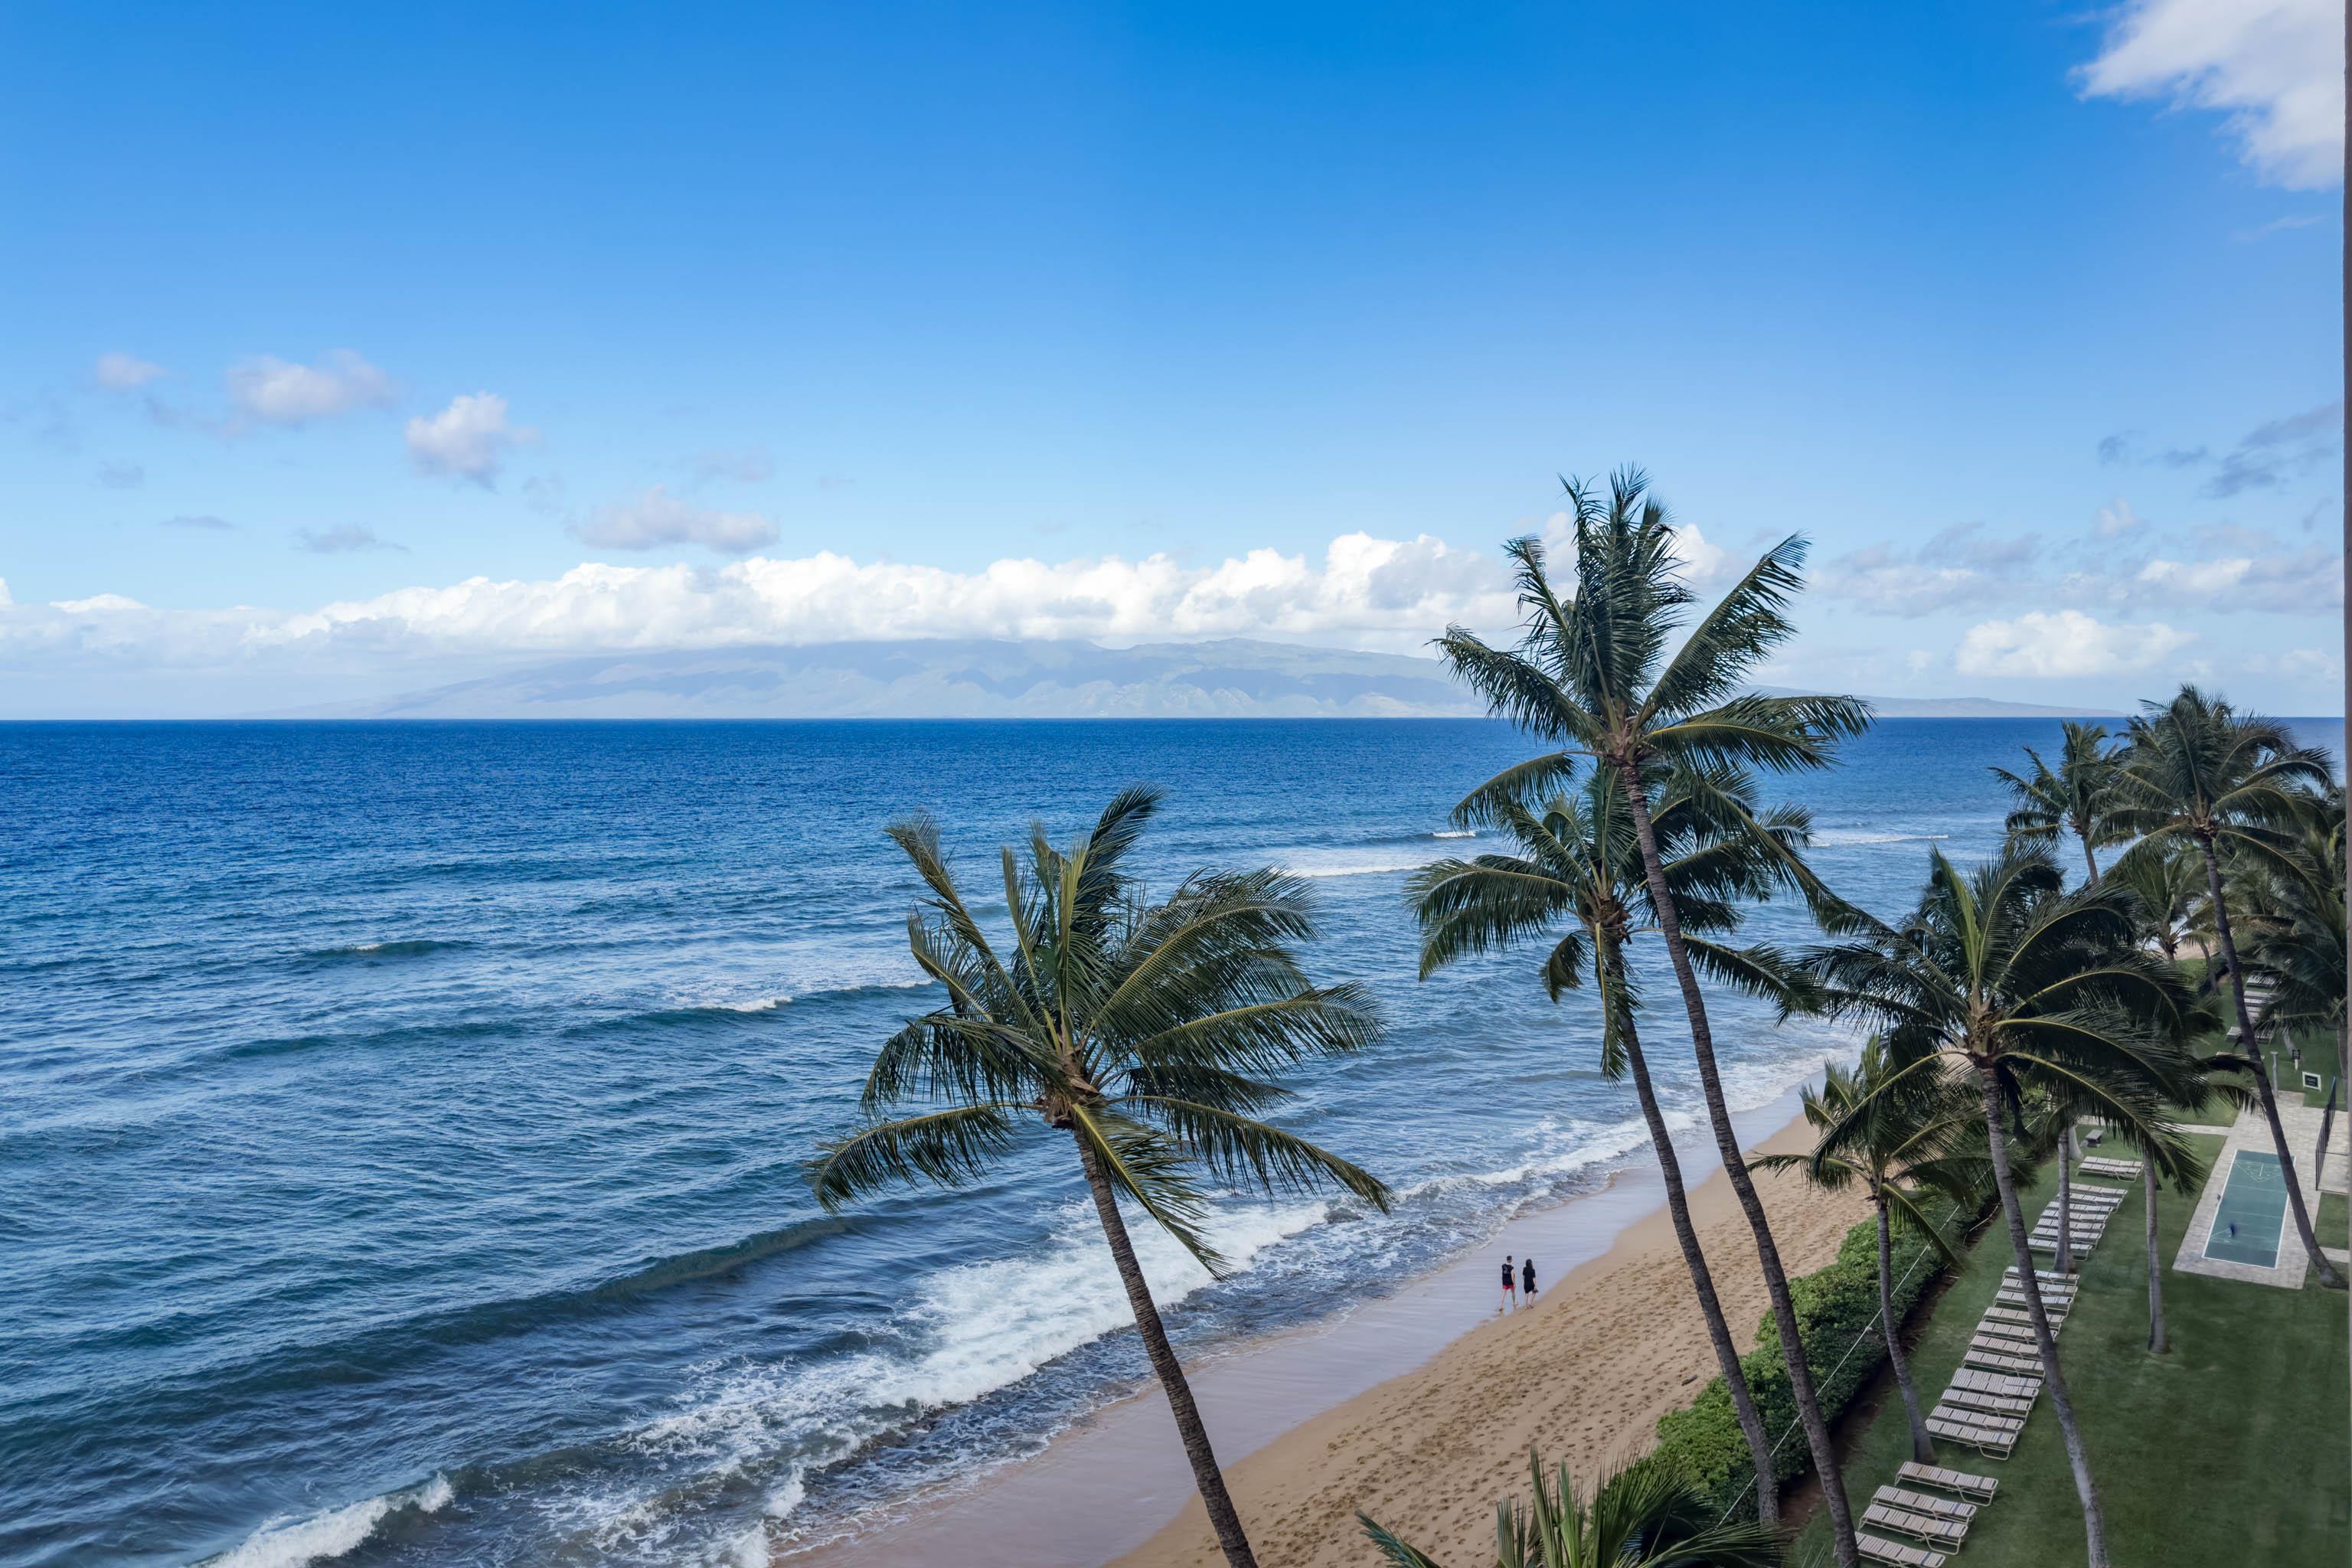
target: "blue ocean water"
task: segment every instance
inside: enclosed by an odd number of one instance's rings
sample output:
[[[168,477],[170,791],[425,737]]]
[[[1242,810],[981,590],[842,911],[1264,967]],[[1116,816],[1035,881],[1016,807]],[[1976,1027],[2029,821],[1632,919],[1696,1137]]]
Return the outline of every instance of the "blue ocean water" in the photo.
[[[1446,810],[1467,787],[1533,748],[1505,727],[1478,721],[0,725],[0,1563],[752,1563],[1012,1458],[1144,1375],[1121,1296],[1064,1150],[1043,1146],[974,1191],[889,1199],[837,1219],[816,1213],[800,1173],[816,1139],[845,1125],[872,1049],[929,996],[903,947],[911,884],[880,828],[915,807],[940,816],[983,907],[996,847],[1039,817],[1065,836],[1131,780],[1171,790],[1146,862],[1169,879],[1192,866],[1283,864],[1315,880],[1326,925],[1313,970],[1373,986],[1392,1028],[1366,1058],[1309,1074],[1290,1121],[1381,1173],[1406,1195],[1385,1219],[1339,1201],[1234,1199],[1217,1230],[1239,1272],[1214,1283],[1154,1237],[1145,1253],[1180,1340],[1193,1350],[1306,1318],[1473,1247],[1509,1212],[1589,1188],[1643,1146],[1631,1091],[1599,1078],[1588,1009],[1542,1002],[1530,957],[1494,958],[1418,984],[1402,879],[1412,866],[1477,844],[1447,837]],[[2003,805],[1984,769],[2057,736],[2054,722],[1895,721],[1850,747],[1846,766],[1786,786],[1818,813],[1817,866],[1848,895],[1888,910],[1907,901],[1932,841],[1964,858],[1995,847]],[[1759,1105],[1850,1043],[1726,1000],[1719,1027],[1736,1099]],[[1650,1026],[1673,1101],[1696,1104],[1664,1012]],[[1774,908],[1755,930],[1801,941],[1797,911]],[[2336,721],[2305,738],[2340,748]]]

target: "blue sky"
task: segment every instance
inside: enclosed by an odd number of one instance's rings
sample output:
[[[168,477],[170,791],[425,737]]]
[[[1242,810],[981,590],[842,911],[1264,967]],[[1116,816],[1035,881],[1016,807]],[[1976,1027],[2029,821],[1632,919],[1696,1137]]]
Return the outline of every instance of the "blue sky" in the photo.
[[[2121,705],[2192,674],[2278,711],[2339,711],[2339,270],[2340,4],[2297,0],[2135,0],[2106,13],[2021,1],[1914,5],[516,7],[14,6],[0,22],[1,209],[0,433],[0,713],[226,711],[420,685],[488,666],[587,649],[920,635],[1278,637],[1403,650],[1453,619],[1500,621],[1495,545],[1558,510],[1558,474],[1641,461],[1687,524],[1702,584],[1784,531],[1811,534],[1818,582],[1780,679],[1864,690]]]

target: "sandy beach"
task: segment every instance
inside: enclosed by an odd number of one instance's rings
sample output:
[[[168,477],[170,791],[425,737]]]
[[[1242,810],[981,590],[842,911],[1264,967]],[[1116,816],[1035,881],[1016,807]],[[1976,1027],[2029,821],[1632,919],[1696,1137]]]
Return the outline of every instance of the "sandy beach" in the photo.
[[[1261,1562],[1268,1568],[1311,1568],[1372,1562],[1353,1515],[1364,1508],[1444,1561],[1476,1564],[1490,1549],[1494,1500],[1522,1489],[1529,1443],[1585,1476],[1645,1450],[1660,1415],[1688,1401],[1716,1368],[1652,1163],[1644,1158],[1618,1173],[1604,1190],[1512,1220],[1482,1252],[1328,1325],[1246,1345],[1196,1364],[1192,1376]],[[794,1568],[949,1552],[970,1568],[1214,1568],[1218,1556],[1156,1386],[1057,1437],[1045,1452],[860,1537],[781,1554]],[[1711,1151],[1685,1134],[1676,1142],[1694,1180],[1693,1210],[1736,1334],[1747,1349],[1766,1303],[1748,1231]],[[1858,1197],[1821,1194],[1790,1176],[1758,1178],[1790,1273],[1819,1268],[1865,1211]],[[1792,1091],[1735,1121],[1751,1152],[1809,1147]],[[1543,1284],[1536,1306],[1497,1317],[1496,1268],[1504,1252],[1537,1258]]]
[[[1427,1363],[1311,1419],[1227,1470],[1260,1559],[1269,1568],[1359,1568],[1376,1560],[1353,1517],[1360,1508],[1443,1562],[1470,1565],[1491,1560],[1495,1500],[1524,1492],[1529,1445],[1586,1479],[1647,1450],[1659,1416],[1687,1401],[1715,1370],[1702,1318],[1663,1207],[1520,1310],[1465,1334]],[[1767,1304],[1748,1232],[1719,1168],[1693,1195],[1693,1212],[1733,1330],[1746,1351]],[[1795,1175],[1758,1178],[1787,1268],[1794,1276],[1829,1261],[1848,1228],[1868,1212],[1858,1195],[1819,1193]],[[1210,1568],[1221,1562],[1198,1500],[1142,1547],[1118,1559],[1118,1568]],[[1803,1124],[1792,1121],[1756,1152],[1809,1148]]]

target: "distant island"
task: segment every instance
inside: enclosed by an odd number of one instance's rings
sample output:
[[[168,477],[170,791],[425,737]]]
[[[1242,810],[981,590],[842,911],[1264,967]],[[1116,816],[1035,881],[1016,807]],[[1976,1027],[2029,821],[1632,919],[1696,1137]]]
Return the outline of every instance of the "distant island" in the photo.
[[[1083,641],[958,640],[837,643],[578,657],[402,695],[307,709],[276,717],[395,719],[1075,718],[1475,717],[1486,710],[1433,658],[1239,639],[1110,648]],[[2114,710],[1956,698],[1869,698],[1881,717],[1983,718],[2111,715]]]

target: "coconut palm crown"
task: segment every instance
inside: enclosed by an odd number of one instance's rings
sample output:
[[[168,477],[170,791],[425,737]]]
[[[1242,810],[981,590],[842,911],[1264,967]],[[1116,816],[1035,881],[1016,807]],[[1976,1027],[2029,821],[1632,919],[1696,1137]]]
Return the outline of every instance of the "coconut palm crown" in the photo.
[[[1160,797],[1139,787],[1115,796],[1089,832],[1058,848],[1034,829],[1026,854],[1001,853],[1007,926],[999,943],[982,931],[946,863],[935,824],[919,816],[889,829],[929,893],[908,914],[908,944],[921,970],[946,991],[944,1005],[911,1021],[881,1046],[862,1093],[866,1123],[824,1149],[810,1169],[816,1197],[829,1210],[897,1184],[962,1185],[979,1178],[1030,1133],[1067,1139],[1087,1182],[1155,1372],[1166,1389],[1220,1544],[1234,1568],[1255,1562],[1128,1236],[1118,1200],[1129,1201],[1213,1272],[1223,1263],[1202,1232],[1212,1184],[1277,1191],[1331,1184],[1384,1210],[1389,1190],[1360,1167],[1258,1118],[1291,1095],[1276,1076],[1307,1060],[1353,1053],[1376,1037],[1378,1022],[1360,988],[1311,984],[1294,950],[1315,932],[1304,884],[1273,870],[1196,873],[1152,902],[1126,866]]]
[[[1875,1218],[1882,1334],[1911,1428],[1915,1459],[1932,1463],[1936,1454],[1893,1312],[1892,1241],[1895,1235],[1922,1237],[1947,1262],[1958,1261],[1956,1244],[1945,1229],[1958,1209],[1980,1199],[1992,1182],[1975,1096],[1957,1093],[1949,1080],[1925,1074],[1883,1095],[1879,1090],[1895,1070],[1879,1038],[1872,1038],[1853,1068],[1831,1065],[1821,1088],[1801,1090],[1802,1115],[1820,1136],[1811,1152],[1763,1155],[1749,1163],[1757,1170],[1801,1170],[1813,1184],[1830,1191],[1861,1186]]]
[[[2059,763],[2053,769],[2032,747],[2024,748],[2032,769],[2023,774],[1996,765],[1990,771],[2007,786],[2015,804],[2003,825],[2011,843],[2050,843],[2071,831],[2081,846],[2092,883],[2101,877],[2095,850],[2128,838],[2109,817],[2109,787],[2117,765],[2116,752],[2107,745],[2109,731],[2101,724],[2066,721]]]
[[[1756,1474],[1758,1516],[1769,1525],[1779,1519],[1772,1442],[1753,1397],[1690,1214],[1683,1174],[1636,1027],[1637,991],[1624,952],[1629,938],[1657,928],[1645,869],[1617,773],[1594,770],[1578,784],[1530,801],[1502,791],[1475,794],[1456,808],[1455,821],[1507,833],[1513,850],[1433,862],[1407,883],[1423,934],[1422,978],[1465,956],[1530,943],[1544,945],[1541,984],[1555,1003],[1591,974],[1601,997],[1601,1061],[1612,1079],[1630,1070],[1664,1182],[1670,1217]],[[1810,814],[1791,805],[1759,809],[1753,776],[1721,765],[1707,770],[1677,768],[1659,773],[1650,808],[1667,883],[1684,921],[1685,946],[1717,980],[1792,1005],[1791,987],[1801,984],[1780,955],[1765,947],[1736,949],[1718,940],[1738,926],[1743,903],[1804,882],[1801,850],[1810,836]]]
[[[2168,703],[2149,703],[2130,726],[2128,749],[2113,783],[2117,826],[2142,836],[2125,858],[2189,848],[2202,859],[2217,948],[2228,979],[2242,1070],[2252,1077],[2281,1168],[2298,1237],[2322,1283],[2333,1287],[2344,1282],[2318,1245],[2295,1162],[2277,1110],[2270,1074],[2262,1055],[2224,878],[2224,858],[2242,867],[2296,878],[2297,824],[2308,818],[2310,796],[2327,788],[2331,776],[2325,752],[2297,745],[2284,726],[2273,720],[2237,712],[2228,702],[2190,685]]]
[[[2191,1158],[2169,1122],[2168,1097],[2179,1092],[2192,1066],[2178,1041],[2190,1003],[2176,970],[2137,945],[2127,894],[2106,883],[2070,894],[2046,846],[2021,846],[1970,872],[1931,852],[1928,879],[1916,908],[1895,926],[1853,910],[1840,922],[1838,940],[1810,953],[1830,1015],[1863,1020],[1881,1029],[1890,1070],[1877,1090],[1848,1110],[1846,1122],[1861,1122],[1882,1098],[1913,1092],[1920,1080],[1943,1080],[1979,1098],[1990,1168],[2011,1236],[2018,1280],[2081,1500],[2091,1568],[2107,1568],[2104,1517],[2088,1454],[2058,1359],[2010,1162],[2025,1096],[2042,1088],[2125,1129],[2152,1164],[2178,1178]],[[1823,1142],[1845,1137],[1843,1122]]]
[[[1756,1247],[1810,1456],[1820,1477],[1839,1568],[1853,1568],[1860,1557],[1837,1457],[1804,1355],[1792,1297],[1769,1221],[1747,1172],[1721,1087],[1707,1008],[1664,869],[1643,780],[1654,764],[1782,773],[1829,766],[1840,741],[1867,727],[1868,706],[1850,697],[1762,695],[1748,689],[1760,664],[1795,632],[1787,607],[1801,587],[1805,542],[1793,535],[1765,552],[1712,608],[1699,615],[1675,552],[1676,531],[1638,468],[1614,474],[1607,490],[1568,480],[1573,513],[1574,591],[1565,595],[1551,582],[1542,542],[1524,538],[1509,544],[1523,620],[1517,646],[1499,649],[1455,626],[1436,645],[1455,673],[1487,700],[1490,710],[1557,748],[1496,776],[1487,792],[1525,796],[1590,764],[1620,776],[1655,913],[1687,1018],[1709,1124]],[[1809,882],[1807,895],[1818,907],[1835,900]]]

